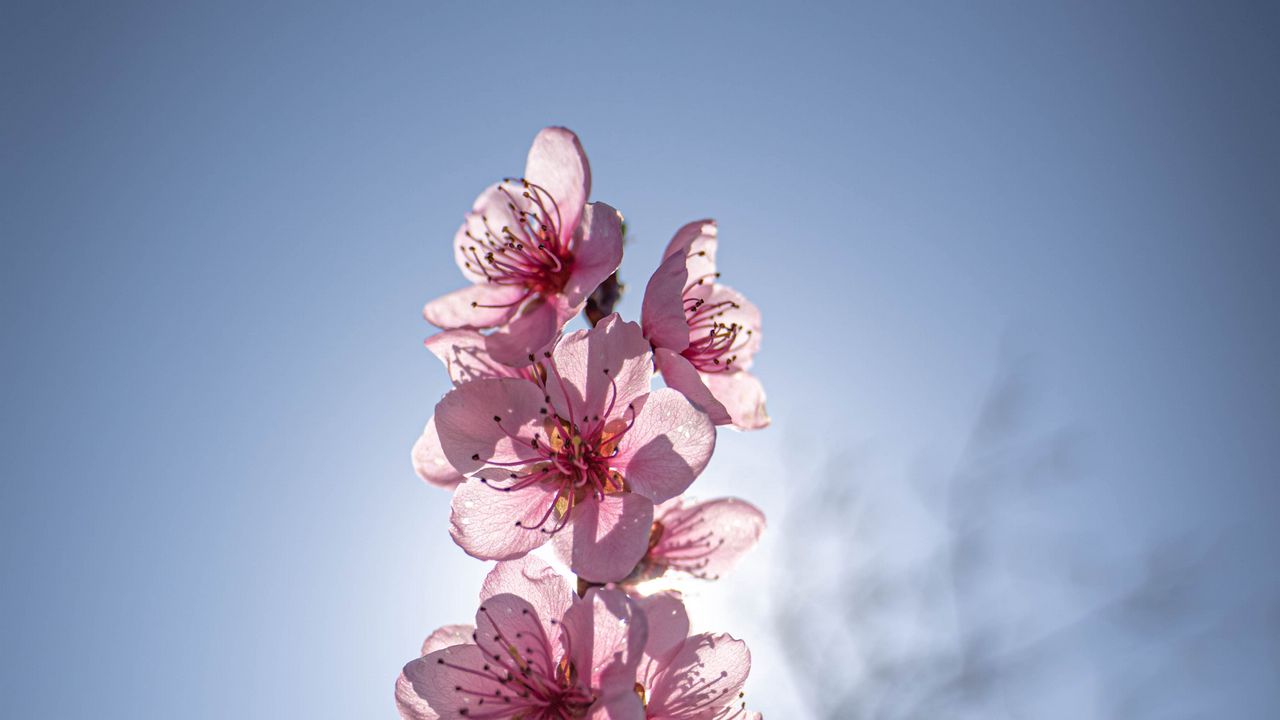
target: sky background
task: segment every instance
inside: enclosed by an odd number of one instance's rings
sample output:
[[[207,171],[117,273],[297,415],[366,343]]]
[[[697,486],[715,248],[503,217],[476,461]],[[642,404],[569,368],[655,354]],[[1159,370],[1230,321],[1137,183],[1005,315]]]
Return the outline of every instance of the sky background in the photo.
[[[564,124],[580,134],[593,166],[593,194],[628,217],[624,315],[637,318],[641,290],[671,232],[690,219],[719,219],[723,278],[763,308],[765,345],[757,363],[775,424],[759,434],[724,433],[697,495],[738,494],[770,515],[767,539],[730,579],[691,594],[698,625],[747,639],[756,657],[747,700],[768,717],[1220,718],[1280,715],[1280,489],[1280,86],[1280,15],[1274,6],[1213,3],[928,4],[566,3],[214,4],[7,2],[0,11],[0,322],[3,328],[0,454],[0,696],[7,718],[393,718],[392,679],[434,626],[470,619],[485,568],[447,538],[448,495],[417,480],[408,450],[448,382],[422,343],[421,304],[460,285],[449,240],[477,192],[521,171],[529,141],[543,125]]]

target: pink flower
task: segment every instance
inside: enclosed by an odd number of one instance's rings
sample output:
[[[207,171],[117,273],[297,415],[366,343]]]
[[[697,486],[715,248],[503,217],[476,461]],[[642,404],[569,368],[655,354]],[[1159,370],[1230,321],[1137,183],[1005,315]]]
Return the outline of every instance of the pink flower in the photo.
[[[622,255],[621,219],[614,209],[602,203],[587,204],[591,182],[590,167],[577,137],[569,129],[552,127],[538,133],[529,152],[524,178],[504,180],[482,192],[454,238],[455,259],[464,276],[474,284],[428,303],[423,310],[427,320],[440,328],[500,329],[487,337],[490,354],[499,361],[511,365],[524,364],[530,354],[548,344],[570,319],[580,311],[595,288],[619,267]]]
[[[758,380],[747,371],[760,344],[760,314],[756,307],[734,290],[718,283],[715,259],[718,231],[712,219],[688,224],[677,232],[664,252],[663,261],[647,285],[642,307],[642,326],[654,349],[655,363],[667,385],[683,392],[694,404],[707,412],[717,424],[731,424],[741,429],[761,429],[769,424],[764,391]]]
[[[559,575],[535,558],[499,563],[484,581],[474,629],[454,625],[432,634],[423,645],[423,656],[406,664],[396,684],[396,698],[402,717],[412,720],[476,720],[523,719],[561,720],[586,717],[595,720],[641,720],[645,715],[633,684],[647,637],[647,619],[636,604],[619,590],[592,589],[581,599],[576,598]]]
[[[651,391],[652,358],[639,326],[610,315],[594,328],[567,335],[538,361],[543,384],[520,378],[479,379],[451,390],[436,407],[435,419],[441,451],[450,465],[471,478],[457,488],[453,498],[451,535],[467,553],[477,558],[502,560],[520,557],[560,531],[567,532],[571,569],[594,583],[618,580],[629,574],[646,551],[655,505],[681,494],[703,470],[715,446],[715,426],[678,391],[667,388]]]
[[[642,695],[645,706],[645,719],[654,720],[759,720],[760,714],[748,712],[742,699],[742,689],[749,674],[751,664],[750,653],[745,643],[726,634],[689,634],[690,625],[686,611],[676,594],[664,593],[647,597],[638,601],[647,619],[648,633],[644,654],[637,673],[636,692]]]
[[[498,363],[488,353],[485,336],[478,331],[461,329],[443,331],[427,339],[424,344],[443,364],[455,386],[477,379],[507,377],[536,380],[533,365],[518,368]],[[443,488],[454,488],[466,479],[448,461],[441,449],[434,416],[427,424],[412,450],[412,461],[416,472],[426,482]]]
[[[664,503],[657,507],[646,554],[627,581],[636,582],[657,578],[668,572],[678,572],[704,579],[716,579],[733,567],[743,555],[755,546],[765,527],[765,517],[761,511],[746,501],[734,498],[722,498],[699,502],[680,497]]]

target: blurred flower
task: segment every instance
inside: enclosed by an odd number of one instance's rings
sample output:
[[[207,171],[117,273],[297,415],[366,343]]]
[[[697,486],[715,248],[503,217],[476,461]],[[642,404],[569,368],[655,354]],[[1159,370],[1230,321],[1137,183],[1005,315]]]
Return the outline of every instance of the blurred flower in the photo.
[[[647,339],[653,344],[655,363],[667,385],[683,392],[693,403],[707,412],[716,424],[731,424],[740,429],[761,429],[769,424],[764,391],[759,381],[748,372],[761,341],[759,309],[734,290],[715,281],[720,276],[716,269],[717,227],[712,219],[688,224],[678,230],[665,250],[662,262],[647,285],[642,307],[642,325]]]
[[[524,178],[504,180],[482,192],[454,238],[455,259],[464,276],[474,284],[429,302],[424,309],[426,320],[443,329],[498,329],[485,340],[492,358],[509,365],[524,365],[528,355],[547,345],[571,318],[581,311],[591,293],[620,266],[622,254],[621,218],[614,209],[602,203],[587,204],[591,182],[589,163],[578,139],[569,129],[550,127],[537,134],[528,156]]]
[[[764,513],[748,502],[735,498],[718,498],[701,502],[681,496],[657,506],[646,554],[627,581],[632,583],[655,579],[669,572],[680,573],[703,579],[717,579],[735,565],[739,559],[755,546],[766,525]]]
[[[651,391],[652,357],[639,326],[610,315],[594,328],[568,334],[538,361],[541,383],[519,378],[479,379],[451,390],[437,405],[435,418],[441,453],[454,469],[471,477],[454,492],[451,535],[468,554],[481,559],[510,559],[524,555],[558,532],[566,531],[571,568],[584,579],[596,582],[618,581],[630,573],[645,554],[654,515],[654,504],[677,496],[689,486],[707,464],[715,445],[715,426],[678,391],[667,388]]]

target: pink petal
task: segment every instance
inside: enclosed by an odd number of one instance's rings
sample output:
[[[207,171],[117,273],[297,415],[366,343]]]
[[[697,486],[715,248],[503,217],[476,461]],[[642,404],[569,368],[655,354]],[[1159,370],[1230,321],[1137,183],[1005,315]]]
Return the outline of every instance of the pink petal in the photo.
[[[516,560],[499,562],[485,578],[480,595],[481,603],[496,595],[506,593],[516,595],[525,599],[534,607],[543,623],[546,633],[558,647],[559,630],[551,621],[559,621],[576,598],[564,578],[540,559],[530,555]]]
[[[456,471],[446,458],[440,445],[440,441],[434,416],[428,422],[422,434],[415,443],[412,450],[412,460],[414,468],[420,478],[429,483],[444,488],[453,488],[464,481],[464,476]]]
[[[702,635],[691,636],[674,655],[648,691],[647,713],[649,717],[670,718],[674,720],[708,720],[716,716],[719,710],[731,704],[739,702],[738,696],[750,670],[750,654],[746,644],[727,635]]]
[[[731,569],[743,555],[756,545],[765,527],[765,517],[761,511],[746,501],[734,498],[721,498],[687,505],[679,498],[658,508],[657,519],[663,529],[659,542],[649,551],[649,559],[654,563],[668,565],[677,570],[685,570],[702,577],[716,578]]]
[[[420,655],[424,656],[441,649],[457,645],[471,643],[475,627],[469,624],[456,624],[443,626],[432,633],[423,641]]]
[[[542,545],[550,536],[537,525],[555,499],[556,492],[541,485],[534,485],[516,491],[506,492],[487,485],[481,479],[471,478],[457,488],[453,497],[450,534],[454,540],[467,554],[482,560],[507,560],[517,558]]]
[[[612,697],[599,700],[592,706],[587,717],[591,720],[644,720],[646,716],[644,708],[637,694],[633,690],[628,692],[621,692]]]
[[[745,370],[731,373],[711,373],[703,374],[703,379],[710,391],[724,406],[728,411],[735,427],[745,430],[752,430],[766,427],[771,423],[766,406],[765,392],[759,380]]]
[[[515,367],[522,367],[530,364],[529,356],[538,352],[551,343],[564,326],[558,304],[542,298],[537,298],[525,306],[521,314],[508,324],[486,337],[486,350],[495,361]]]
[[[707,219],[689,223],[681,227],[674,235],[662,255],[663,260],[678,255],[688,258],[690,263],[690,277],[695,280],[707,274],[714,274],[716,267],[716,254],[718,242],[718,230],[715,220]]]
[[[593,588],[565,614],[564,628],[574,665],[585,678],[589,672],[591,687],[597,689],[599,697],[607,697],[633,690],[636,669],[640,661],[647,636],[647,626],[645,616],[636,603],[620,590]]]
[[[644,612],[647,620],[648,637],[645,649],[645,660],[640,671],[643,677],[646,671],[646,665],[656,669],[659,664],[665,664],[671,654],[680,648],[689,634],[690,622],[687,612],[678,595],[672,592],[664,592],[635,600]],[[646,687],[652,683],[646,682]]]
[[[430,302],[424,307],[423,314],[427,321],[440,328],[486,328],[504,324],[515,314],[523,297],[527,292],[523,287],[486,284],[475,284],[445,295]]]
[[[439,716],[430,706],[426,700],[415,691],[413,681],[410,677],[410,673],[420,678],[421,683],[424,679],[425,667],[420,659],[409,662],[402,670],[396,680],[395,687],[395,702],[400,717],[404,720],[438,720]]]
[[[668,348],[677,352],[684,350],[689,344],[689,326],[682,295],[688,279],[685,259],[679,254],[669,257],[661,263],[648,282],[644,295],[641,314],[641,322],[645,335],[656,348]]]
[[[614,313],[592,328],[571,333],[562,338],[553,351],[554,371],[560,382],[549,378],[546,388],[558,413],[579,423],[584,416],[621,417],[633,400],[649,392],[652,376],[652,357],[640,327],[635,322],[624,322]]]
[[[583,208],[590,193],[591,179],[589,163],[579,140],[573,132],[563,127],[549,127],[539,132],[535,138],[528,154],[525,171],[525,180],[540,186],[550,194],[559,210],[559,225],[562,242],[568,242],[578,225]]]
[[[573,259],[572,270],[563,290],[566,305],[571,309],[570,316],[576,314],[594,290],[606,279],[619,268],[623,255],[623,243],[620,214],[607,204],[597,202],[586,206],[582,224],[574,238],[572,247]]]
[[[455,386],[478,379],[502,377],[526,377],[521,370],[498,362],[490,356],[486,347],[486,337],[478,331],[468,329],[444,330],[428,338],[424,344],[444,365]]]
[[[545,629],[546,625],[530,602],[520,597],[505,593],[485,599],[477,611],[475,641],[496,671],[507,671],[511,676],[519,676],[525,671],[534,676],[554,682],[557,666],[561,657]],[[503,694],[508,696],[520,690],[518,686],[508,688]],[[560,628],[556,626],[555,635],[560,636]]]
[[[404,674],[411,684],[412,690],[436,712],[441,720],[470,720],[467,715],[475,709],[478,698],[500,698],[511,693],[510,683],[499,682],[506,675],[489,664],[490,660],[476,644],[468,644],[444,648],[405,665]]]
[[[703,376],[685,357],[671,350],[659,348],[654,351],[655,365],[660,371],[667,386],[680,391],[697,408],[707,413],[714,424],[718,425],[729,424],[732,420],[729,412],[704,383]]]
[[[581,577],[592,582],[603,583],[621,580],[631,572],[645,555],[653,520],[654,506],[650,500],[634,493],[606,494],[601,502],[588,497],[574,508],[571,524],[562,533],[569,533],[565,540],[571,548],[569,563],[572,570]]]
[[[544,394],[532,381],[510,378],[476,380],[454,388],[437,404],[434,419],[445,458],[459,473],[468,474],[490,462],[506,463],[537,460],[542,456],[529,445],[533,435],[541,430],[539,410],[544,408]]]
[[[633,426],[622,438],[615,464],[627,481],[631,490],[656,502],[661,502],[681,494],[704,469],[712,454],[715,444],[715,426],[706,414],[698,410],[679,392],[670,388],[661,388],[636,403],[637,411]]]

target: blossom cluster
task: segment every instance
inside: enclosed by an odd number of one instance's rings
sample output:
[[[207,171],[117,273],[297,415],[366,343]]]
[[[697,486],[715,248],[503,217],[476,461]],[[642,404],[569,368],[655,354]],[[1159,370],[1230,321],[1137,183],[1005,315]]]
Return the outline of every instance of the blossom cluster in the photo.
[[[717,579],[755,545],[766,523],[761,511],[737,497],[699,501],[684,495],[712,458],[718,425],[751,431],[769,425],[762,385],[749,371],[761,340],[759,311],[744,296],[718,281],[716,222],[691,222],[676,231],[646,287],[639,324],[612,313],[623,250],[622,215],[602,202],[590,202],[591,170],[579,140],[570,130],[552,127],[537,134],[522,178],[507,178],[482,192],[453,239],[454,257],[469,286],[427,303],[423,316],[441,330],[424,344],[443,364],[454,386],[438,403],[411,455],[422,480],[453,492],[449,534],[467,555],[496,563],[483,584],[474,625],[447,625],[431,634],[397,680],[395,698],[402,717],[412,720],[486,719],[745,720],[761,716],[747,711],[742,691],[751,664],[747,646],[727,634],[693,633],[678,591],[651,592],[655,579]],[[576,586],[531,552],[544,545],[576,576]],[[566,325],[582,312],[592,327],[567,333]]]

